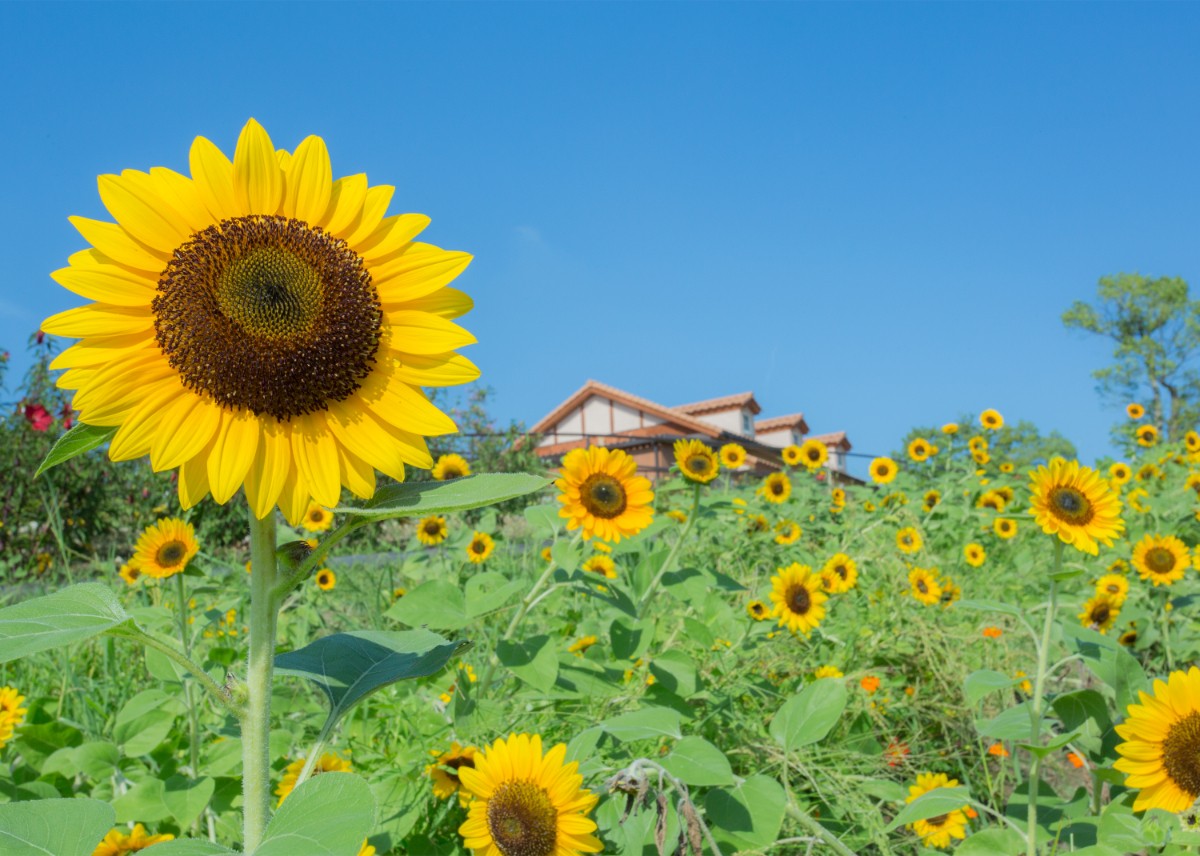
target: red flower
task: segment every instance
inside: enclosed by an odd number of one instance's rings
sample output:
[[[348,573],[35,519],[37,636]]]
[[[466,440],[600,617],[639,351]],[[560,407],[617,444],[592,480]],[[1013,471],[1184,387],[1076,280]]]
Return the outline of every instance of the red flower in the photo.
[[[63,426],[65,430],[69,430],[74,423],[73,420],[73,412],[70,404],[64,404],[61,415],[63,422]]]
[[[24,414],[32,429],[36,431],[43,432],[49,429],[54,420],[52,415],[41,404],[31,404],[25,406]]]
[[[884,752],[884,756],[888,759],[888,766],[893,767],[898,766],[904,762],[906,756],[910,754],[910,750],[907,744],[896,740],[892,739]]]

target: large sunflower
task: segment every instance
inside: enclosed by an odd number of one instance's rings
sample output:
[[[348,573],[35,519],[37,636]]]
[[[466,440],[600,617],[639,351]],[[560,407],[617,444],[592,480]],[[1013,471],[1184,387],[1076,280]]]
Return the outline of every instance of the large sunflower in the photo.
[[[874,458],[870,465],[869,470],[872,479],[877,483],[886,484],[891,482],[896,476],[898,469],[897,465],[892,459],[885,457]]]
[[[1200,670],[1193,666],[1186,671],[1171,672],[1167,681],[1155,680],[1153,696],[1139,691],[1140,704],[1129,705],[1126,722],[1115,727],[1118,735],[1126,741],[1115,748],[1121,756],[1112,766],[1126,775],[1126,787],[1141,789],[1133,804],[1134,811],[1156,808],[1178,813],[1190,807],[1200,795]]]
[[[719,451],[720,460],[722,465],[731,470],[737,469],[745,464],[746,458],[746,450],[739,444],[733,443],[729,443],[722,446]]]
[[[279,150],[253,118],[242,129],[232,161],[203,136],[196,139],[190,153],[191,178],[161,167],[99,177],[100,196],[116,224],[76,217],[70,220],[93,247],[70,256],[69,266],[51,274],[57,283],[96,302],[58,314],[42,323],[46,333],[82,339],[55,359],[61,387],[76,391],[72,405],[83,423],[117,428],[108,450],[113,461],[148,456],[154,470],[178,469],[179,502],[187,509],[211,492],[215,502],[226,503],[243,485],[253,513],[262,519],[278,504],[292,526],[300,521],[311,500],[330,508],[338,503],[343,485],[360,498],[374,494],[376,470],[402,480],[405,464],[428,469],[432,462],[423,438],[456,431],[453,421],[432,404],[421,389],[473,381],[479,370],[453,350],[476,340],[451,320],[471,309],[471,298],[446,286],[468,265],[471,256],[413,241],[429,220],[418,213],[384,217],[394,188],[368,185],[362,174],[334,180],[325,142],[310,135],[291,153]]]
[[[564,505],[558,514],[567,519],[567,530],[582,528],[584,540],[597,537],[605,541],[619,542],[621,538],[635,535],[651,523],[653,518],[653,495],[648,479],[637,475],[637,464],[625,451],[594,447],[571,450],[562,460],[561,477],[554,482],[561,492],[557,500]]]
[[[814,470],[824,466],[828,459],[829,454],[827,444],[815,439],[807,439],[799,448],[799,460],[810,470]]]
[[[445,516],[433,515],[421,519],[418,524],[416,534],[419,542],[426,546],[435,546],[443,542],[449,534]]]
[[[130,566],[141,574],[161,579],[170,577],[183,571],[199,549],[192,524],[176,518],[165,518],[148,527],[138,539],[133,557],[129,562]]]
[[[914,822],[908,826],[921,838],[923,845],[942,848],[949,847],[954,838],[962,839],[966,837],[967,816],[963,810],[957,809],[945,814]],[[911,803],[925,793],[940,788],[953,788],[959,784],[957,780],[948,778],[945,774],[922,773],[918,775],[916,784],[910,786],[906,802]]]
[[[1150,580],[1155,587],[1161,585],[1170,585],[1184,577],[1184,573],[1192,564],[1192,558],[1186,545],[1178,537],[1146,535],[1135,546],[1132,558],[1134,567],[1142,580]]]
[[[1074,461],[1053,459],[1048,466],[1041,466],[1031,474],[1032,511],[1039,526],[1048,534],[1057,535],[1061,541],[1091,555],[1098,555],[1097,540],[1108,546],[1124,531],[1124,523],[1120,517],[1121,503],[1117,493],[1095,471]]]
[[[506,740],[499,739],[475,755],[475,767],[460,767],[458,771],[463,788],[473,796],[467,819],[458,829],[466,847],[474,852],[474,856],[575,856],[602,851],[602,843],[592,834],[597,825],[587,816],[599,799],[585,787],[576,762],[565,763],[566,745],[560,743],[544,754],[540,735],[512,734]]]
[[[769,596],[774,605],[773,615],[777,617],[779,626],[785,626],[793,633],[802,632],[807,636],[824,618],[827,596],[821,589],[821,578],[807,566],[794,563],[785,568],[780,568],[777,575],[772,578],[772,590]]]
[[[674,455],[676,463],[685,479],[706,485],[718,476],[719,465],[716,453],[706,444],[697,439],[680,439],[674,443]]]
[[[785,502],[791,494],[791,482],[788,476],[782,472],[775,472],[766,477],[759,490],[768,502],[779,504]]]

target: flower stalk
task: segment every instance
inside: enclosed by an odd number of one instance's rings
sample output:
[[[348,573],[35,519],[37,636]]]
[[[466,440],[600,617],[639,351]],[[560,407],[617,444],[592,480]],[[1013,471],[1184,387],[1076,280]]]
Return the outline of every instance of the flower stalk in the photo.
[[[252,573],[250,583],[251,593],[246,686],[247,700],[241,719],[243,760],[244,850],[252,853],[261,843],[270,814],[270,764],[269,741],[270,710],[274,653],[279,601],[276,592],[276,527],[274,515],[270,514],[260,520],[249,510]]]
[[[1030,745],[1035,747],[1040,741],[1042,717],[1044,709],[1044,686],[1048,668],[1050,638],[1056,613],[1058,578],[1062,568],[1064,542],[1055,538],[1055,555],[1046,614],[1041,638],[1037,650],[1037,664],[1033,695],[1030,703],[1031,723]],[[1040,777],[1041,755],[1032,752],[1033,757],[1030,768],[1027,819],[1027,856],[1036,856],[1038,850],[1037,841],[1037,806]]]

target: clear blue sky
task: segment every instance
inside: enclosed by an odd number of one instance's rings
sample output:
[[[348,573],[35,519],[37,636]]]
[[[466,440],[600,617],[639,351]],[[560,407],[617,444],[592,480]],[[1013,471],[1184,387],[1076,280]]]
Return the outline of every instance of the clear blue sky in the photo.
[[[887,452],[914,423],[938,423],[988,406],[1068,435],[1086,460],[1107,452],[1107,429],[1120,413],[1098,401],[1089,372],[1109,359],[1107,345],[1064,330],[1058,316],[1073,300],[1092,297],[1099,276],[1124,271],[1181,276],[1200,286],[1200,52],[1200,7],[1189,4],[383,4],[0,4],[0,74],[5,82],[4,191],[0,228],[6,262],[0,286],[0,346],[14,352],[14,376],[24,371],[23,342],[44,316],[80,303],[46,276],[84,243],[65,220],[71,214],[107,218],[96,191],[96,174],[161,164],[186,171],[188,144],[201,133],[231,153],[239,128],[252,115],[289,149],[312,132],[328,141],[337,175],[358,172],[397,187],[393,209],[431,215],[428,241],[477,255],[459,284],[477,300],[465,322],[481,342],[467,350],[496,391],[494,415],[534,422],[590,376],[670,405],[752,388],[768,416],[802,409],[814,431],[847,430],[858,452]]]

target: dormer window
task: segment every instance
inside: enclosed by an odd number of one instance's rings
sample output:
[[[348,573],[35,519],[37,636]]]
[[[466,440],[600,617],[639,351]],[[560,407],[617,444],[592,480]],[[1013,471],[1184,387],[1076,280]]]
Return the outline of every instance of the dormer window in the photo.
[[[753,418],[752,414],[746,410],[742,410],[742,425],[743,429],[742,433],[747,436],[753,437],[755,434]]]

